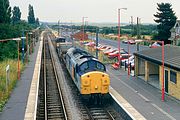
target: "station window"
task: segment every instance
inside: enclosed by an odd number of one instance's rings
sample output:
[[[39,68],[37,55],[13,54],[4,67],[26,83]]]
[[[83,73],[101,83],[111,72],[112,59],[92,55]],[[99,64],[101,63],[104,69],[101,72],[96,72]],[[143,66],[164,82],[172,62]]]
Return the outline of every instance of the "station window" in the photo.
[[[173,71],[170,71],[170,81],[176,84],[177,82],[177,73]]]

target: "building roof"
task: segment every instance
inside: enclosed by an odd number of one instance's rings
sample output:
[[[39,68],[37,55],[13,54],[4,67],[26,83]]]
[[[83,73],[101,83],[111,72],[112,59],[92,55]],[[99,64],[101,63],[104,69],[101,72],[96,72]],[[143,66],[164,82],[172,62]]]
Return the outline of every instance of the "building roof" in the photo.
[[[170,30],[171,32],[175,32],[175,29],[177,24],[180,25],[180,20],[177,20],[175,24]]]
[[[173,69],[180,71],[180,47],[176,46],[164,46],[164,63],[165,63],[164,65]],[[134,53],[134,55],[142,58],[152,62],[156,63],[160,65],[162,64],[162,47],[157,47],[159,48],[153,48],[146,50],[141,51]]]

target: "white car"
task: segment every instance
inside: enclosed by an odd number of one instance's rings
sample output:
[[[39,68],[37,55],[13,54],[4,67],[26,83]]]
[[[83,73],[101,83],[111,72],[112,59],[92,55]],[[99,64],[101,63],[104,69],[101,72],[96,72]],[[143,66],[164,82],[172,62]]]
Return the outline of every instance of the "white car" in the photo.
[[[130,58],[129,56],[129,61],[132,61],[134,59],[134,55],[133,54]],[[125,62],[128,62],[128,59],[126,59],[122,60],[123,64]]]

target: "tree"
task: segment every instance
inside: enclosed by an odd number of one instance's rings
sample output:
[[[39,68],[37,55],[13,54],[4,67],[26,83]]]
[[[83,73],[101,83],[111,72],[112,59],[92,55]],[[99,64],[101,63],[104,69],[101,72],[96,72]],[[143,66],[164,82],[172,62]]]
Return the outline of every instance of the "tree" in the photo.
[[[11,7],[9,5],[9,0],[0,0],[0,23],[10,23],[11,21]]]
[[[153,15],[157,18],[154,21],[159,24],[157,25],[158,33],[157,38],[164,41],[166,43],[164,44],[169,43],[168,39],[171,35],[170,29],[175,25],[177,17],[175,15],[174,11],[172,9],[172,5],[169,3],[157,3],[158,7],[157,10],[158,8],[158,12],[155,14]]]
[[[21,13],[19,7],[15,6],[13,9],[12,14],[13,12],[12,20],[13,25],[14,24],[20,22],[21,17]]]
[[[35,24],[35,18],[34,14],[33,5],[32,7],[29,3],[29,8],[28,19],[28,23],[31,24]]]
[[[36,18],[35,24],[37,25],[35,26],[39,26],[40,25],[39,20],[39,18]]]

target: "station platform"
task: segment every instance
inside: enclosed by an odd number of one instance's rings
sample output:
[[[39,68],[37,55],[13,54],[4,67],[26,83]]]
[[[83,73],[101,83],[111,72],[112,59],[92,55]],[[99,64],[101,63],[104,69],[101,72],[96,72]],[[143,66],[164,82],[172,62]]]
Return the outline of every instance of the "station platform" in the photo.
[[[132,106],[146,119],[149,120],[179,120],[180,118],[180,101],[177,100],[167,95],[165,95],[165,100],[163,103],[161,100],[161,91],[158,89],[147,83],[143,80],[141,78],[130,76],[128,77],[127,71],[125,71],[121,69],[116,70],[110,65],[106,65],[108,74],[110,75],[111,81],[111,87],[120,95]]]
[[[30,62],[26,65],[25,70],[21,73],[21,77],[19,81],[17,81],[17,83],[10,97],[3,110],[0,114],[0,120],[24,120],[25,110],[26,112],[26,107],[28,99],[31,83],[34,71],[35,63],[36,63],[36,59],[38,54],[40,42],[37,42],[33,53],[31,54],[29,58],[30,58]]]

